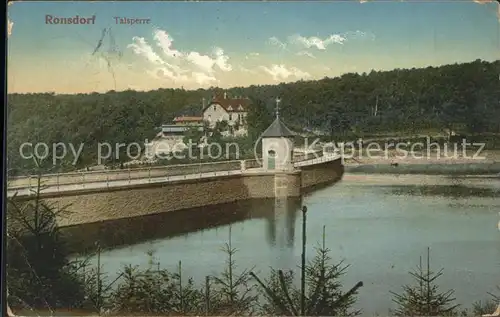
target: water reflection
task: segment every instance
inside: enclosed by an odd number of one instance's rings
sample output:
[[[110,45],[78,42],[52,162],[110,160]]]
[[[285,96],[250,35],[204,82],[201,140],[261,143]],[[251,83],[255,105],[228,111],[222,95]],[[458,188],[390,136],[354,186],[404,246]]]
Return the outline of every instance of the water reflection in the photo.
[[[393,305],[389,291],[396,291],[408,282],[408,271],[414,269],[419,257],[429,246],[435,256],[432,266],[446,268],[439,287],[456,290],[457,302],[465,304],[484,299],[488,292],[496,291],[500,253],[499,235],[497,230],[499,198],[474,198],[457,199],[449,195],[457,187],[433,186],[438,180],[421,177],[390,177],[370,176],[359,180],[344,180],[335,185],[312,192],[302,199],[279,199],[255,200],[178,212],[131,219],[124,224],[118,221],[101,229],[99,236],[91,226],[79,231],[81,235],[88,238],[93,229],[96,239],[121,242],[136,243],[139,239],[156,240],[102,253],[101,263],[110,280],[126,264],[147,267],[149,261],[145,255],[148,250],[155,250],[155,258],[163,268],[175,271],[182,260],[185,276],[193,277],[194,281],[203,285],[205,276],[224,271],[226,258],[219,250],[227,240],[227,232],[231,223],[232,245],[238,250],[235,260],[240,270],[254,267],[263,277],[268,276],[269,268],[296,270],[300,262],[301,205],[307,205],[309,210],[307,226],[307,260],[312,259],[314,249],[322,238],[322,228],[326,225],[326,246],[332,250],[331,256],[334,263],[343,260],[351,266],[342,280],[346,286],[362,280],[365,284],[355,308],[363,309],[364,315],[384,315]],[[428,184],[420,191],[414,187],[400,186],[404,182]],[[500,189],[496,180],[490,180],[484,187]],[[461,208],[449,204],[461,203]],[[472,194],[462,190],[463,196]],[[415,196],[408,194],[408,188]],[[444,190],[445,194],[436,195]]]
[[[301,207],[302,198],[288,198],[282,197],[278,199],[258,199],[242,201],[226,204],[196,208],[158,214],[100,222],[62,228],[62,233],[65,237],[69,248],[75,253],[85,254],[95,250],[97,243],[104,249],[113,249],[148,241],[168,239],[175,237],[241,222],[251,219],[266,219],[267,233],[267,243],[278,248],[293,247],[296,217]]]
[[[276,198],[272,207],[272,212],[269,212],[267,219],[267,238],[269,245],[282,249],[283,248],[293,248],[295,241],[295,226],[297,215],[301,206],[300,204],[301,200],[299,199]]]

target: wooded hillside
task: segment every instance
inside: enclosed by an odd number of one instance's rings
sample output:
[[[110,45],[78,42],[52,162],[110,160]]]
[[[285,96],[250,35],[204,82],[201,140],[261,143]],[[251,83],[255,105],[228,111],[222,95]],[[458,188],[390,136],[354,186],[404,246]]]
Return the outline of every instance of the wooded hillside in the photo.
[[[248,96],[256,103],[267,105],[267,112],[258,107],[248,120],[268,120],[274,106],[273,101],[279,95],[282,100],[280,113],[287,124],[295,130],[320,129],[338,138],[371,135],[384,132],[405,133],[414,133],[451,127],[467,133],[500,132],[500,61],[490,62],[477,60],[469,63],[419,69],[399,69],[383,72],[373,71],[367,74],[346,74],[341,77],[274,85],[238,87],[227,90],[228,95]],[[8,164],[10,170],[25,171],[31,167],[32,162],[21,158],[19,152],[20,145],[25,142],[33,142],[86,144],[78,168],[95,162],[97,142],[118,143],[143,142],[154,137],[156,127],[169,122],[186,107],[201,108],[202,98],[209,100],[216,90],[214,89],[190,91],[179,89],[162,89],[145,92],[131,91],[69,95],[43,94],[8,94]],[[266,128],[256,122],[249,122],[250,129],[259,130]],[[54,169],[71,169],[70,162],[64,161]],[[260,131],[250,131],[251,138]]]

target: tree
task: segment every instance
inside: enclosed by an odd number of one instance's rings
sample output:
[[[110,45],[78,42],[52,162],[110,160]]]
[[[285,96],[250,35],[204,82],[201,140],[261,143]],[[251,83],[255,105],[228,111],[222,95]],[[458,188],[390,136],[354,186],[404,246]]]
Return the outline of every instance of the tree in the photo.
[[[251,98],[247,123],[250,140],[255,142],[274,119],[274,97],[282,96],[282,115],[288,125],[298,131],[306,128],[310,131],[332,131],[339,137],[356,127],[356,131],[363,134],[398,133],[404,132],[425,133],[447,127],[466,129],[471,133],[499,132],[500,101],[500,89],[498,83],[499,62],[474,61],[474,62],[415,69],[398,69],[387,71],[373,71],[364,75],[346,74],[339,77],[274,85],[265,85],[231,88],[226,91],[231,95],[243,95]],[[145,92],[132,91],[67,95],[42,94],[8,94],[7,153],[9,173],[25,174],[33,165],[31,161],[22,158],[19,151],[24,142],[53,144],[61,142],[77,146],[84,142],[84,150],[76,166],[72,165],[73,156],[69,154],[64,157],[59,168],[66,170],[79,169],[96,163],[98,154],[98,143],[107,142],[114,148],[116,144],[136,142],[140,144],[154,136],[156,128],[173,119],[175,115],[201,106],[201,100],[221,89],[212,88],[208,90],[161,89]],[[126,147],[122,147],[118,154],[118,162],[126,159]],[[353,135],[345,136],[352,142]],[[27,155],[29,149],[24,148]]]
[[[292,270],[285,273],[281,270],[272,270],[270,278],[266,281],[261,281],[254,273],[250,273],[256,280],[261,287],[266,303],[262,306],[264,314],[277,315],[302,316],[353,316],[358,315],[359,311],[351,310],[354,303],[356,294],[363,283],[359,282],[347,292],[342,292],[342,285],[338,279],[345,273],[347,267],[341,262],[335,265],[329,263],[332,259],[328,255],[330,251],[325,245],[325,227],[323,227],[323,245],[317,249],[317,253],[313,260],[306,264],[305,260],[306,214],[307,208],[303,206],[303,227],[302,250],[301,281],[301,288],[296,288],[293,282],[294,275]]]
[[[448,132],[448,137],[452,137],[451,136],[452,131],[454,131],[458,124],[464,122],[467,115],[467,110],[465,106],[461,103],[457,101],[451,100],[442,104],[440,113],[439,118],[441,122]]]
[[[50,310],[58,308],[83,308],[89,304],[86,299],[84,280],[80,270],[86,263],[68,261],[69,251],[62,240],[56,219],[68,215],[66,207],[60,208],[47,204],[41,197],[41,192],[44,188],[39,175],[33,199],[26,202],[19,200],[16,195],[8,199],[7,206],[7,220],[8,224],[7,239],[7,282],[9,290],[9,302],[14,309],[27,307],[35,309],[45,308]]]
[[[229,230],[229,242],[225,244],[223,250],[227,255],[226,267],[220,276],[216,276],[212,277],[218,294],[216,302],[212,305],[212,309],[220,314],[220,313],[227,314],[232,316],[237,315],[247,315],[252,313],[254,304],[257,299],[256,295],[252,294],[254,286],[249,284],[251,277],[247,269],[238,274],[235,273],[236,269],[234,258],[237,249],[232,247],[231,238],[231,227]]]
[[[407,285],[403,286],[403,293],[399,294],[391,292],[394,296],[393,300],[397,305],[395,312],[397,316],[439,316],[450,315],[454,313],[459,305],[452,304],[456,300],[452,297],[454,292],[452,289],[445,292],[439,292],[436,281],[443,273],[443,268],[436,273],[430,270],[430,251],[428,247],[427,256],[427,266],[424,270],[420,259],[420,263],[415,271],[409,273],[415,280],[415,285]]]
[[[468,112],[466,123],[466,127],[469,133],[473,133],[473,134],[486,132],[490,129],[493,130],[495,125],[498,121],[498,117],[494,115],[499,113],[495,109],[495,103],[499,104],[498,103],[499,97],[494,95],[485,93],[485,89],[478,89],[475,93],[475,103]]]
[[[183,279],[181,263],[179,261],[178,271],[174,273],[151,266],[144,270],[129,265],[124,267],[122,271],[123,278],[116,289],[112,292],[109,305],[113,313],[123,314],[138,313],[161,314],[172,314],[184,316],[189,315],[199,315],[202,311],[203,293],[194,287],[194,283],[191,278]]]
[[[200,141],[204,135],[204,131],[200,131],[199,127],[190,127],[185,133],[183,139],[183,143],[186,144],[193,143],[195,144],[199,144]]]
[[[269,127],[273,120],[273,117],[271,113],[268,109],[263,101],[259,99],[252,99],[251,105],[246,119],[248,128],[248,134],[249,138],[253,141],[257,141],[261,134]]]
[[[351,126],[350,121],[347,114],[347,107],[345,103],[341,102],[336,102],[328,104],[328,111],[326,115],[327,120],[328,128],[330,132],[330,136],[332,139],[336,137],[344,138],[351,130]]]

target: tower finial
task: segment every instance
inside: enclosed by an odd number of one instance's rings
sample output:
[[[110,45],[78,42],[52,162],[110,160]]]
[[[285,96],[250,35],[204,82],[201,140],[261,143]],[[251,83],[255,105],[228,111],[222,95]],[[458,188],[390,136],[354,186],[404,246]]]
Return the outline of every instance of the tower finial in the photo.
[[[281,100],[278,96],[275,100],[276,104],[276,117],[278,120],[279,116],[279,105],[281,101]]]

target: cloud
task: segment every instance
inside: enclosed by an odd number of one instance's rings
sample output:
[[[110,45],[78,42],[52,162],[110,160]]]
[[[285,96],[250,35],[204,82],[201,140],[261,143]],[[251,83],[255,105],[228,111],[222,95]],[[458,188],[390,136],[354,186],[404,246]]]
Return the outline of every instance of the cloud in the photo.
[[[133,37],[133,43],[128,46],[135,54],[144,58],[152,64],[152,69],[147,70],[147,73],[158,79],[167,79],[175,82],[194,83],[204,85],[218,81],[214,74],[217,69],[224,72],[232,71],[232,67],[229,62],[229,56],[227,56],[222,48],[215,47],[209,55],[194,51],[182,51],[173,47],[174,40],[166,31],[156,28],[153,32],[153,40],[157,47],[161,50],[161,54],[157,54],[151,45],[142,37]]]
[[[133,43],[128,45],[127,47],[133,49],[134,53],[140,56],[144,57],[149,61],[154,64],[160,64],[158,65],[164,64],[164,62],[162,58],[157,54],[156,54],[152,48],[146,41],[143,37],[132,37]]]
[[[193,72],[193,75],[195,82],[201,85],[206,85],[211,83],[218,82],[218,80],[213,76],[208,75],[204,73],[198,72]]]
[[[345,33],[344,34],[345,37],[350,40],[366,39],[371,40],[375,40],[375,36],[373,33],[363,32],[359,30],[355,31],[349,31]]]
[[[242,66],[239,66],[240,71],[247,73],[254,74],[258,73],[254,70],[249,69]]]
[[[312,58],[316,58],[313,54],[307,51],[300,51],[295,55],[302,56],[306,56]]]
[[[252,52],[248,54],[245,56],[245,60],[246,58],[247,60],[252,58],[256,58],[260,56],[260,53],[256,52]]]
[[[500,23],[500,1],[499,3],[494,10],[498,20]],[[495,2],[492,0],[471,0],[474,2],[480,4],[485,4]]]
[[[333,44],[337,44],[342,45],[346,42],[350,40],[369,39],[374,40],[376,36],[371,33],[363,32],[358,30],[356,31],[352,31],[346,32],[342,34],[332,34],[326,38],[322,38],[315,36],[306,37],[299,34],[295,34],[288,37],[288,43],[295,45],[299,47],[307,49],[314,48],[322,51],[327,49],[327,47]],[[301,51],[296,54],[299,55],[305,55],[311,57],[311,52]],[[274,41],[275,45],[281,45],[276,41],[280,41],[274,37]],[[284,47],[287,46],[283,42]]]
[[[374,39],[374,35],[360,31],[356,31],[352,32],[347,32],[343,34],[332,34],[326,38],[322,38],[315,36],[306,37],[299,34],[295,34],[288,37],[288,43],[301,47],[306,49],[315,48],[319,50],[326,50],[329,45],[336,44],[343,45],[347,41],[353,39],[370,38]],[[284,50],[288,51],[287,47],[288,45],[274,36],[269,38],[268,42],[272,45],[276,46]],[[311,57],[309,53],[299,52],[298,55],[306,55]]]
[[[8,18],[7,26],[7,30],[8,36],[9,38],[12,33],[13,23],[14,25],[13,21],[10,20],[10,18]],[[8,1],[7,4],[8,6],[13,4],[14,2],[12,1]]]
[[[269,68],[265,66],[260,66],[261,69],[267,73],[272,76],[275,81],[283,80],[288,79],[300,79],[312,77],[309,73],[302,71],[295,67],[286,68],[283,64],[278,65],[274,64]]]
[[[229,59],[229,58],[226,54],[225,56],[223,49],[218,47],[215,47],[213,52],[215,56],[215,65],[217,65],[219,69],[226,72],[228,71],[232,71],[232,66],[228,63]]]
[[[179,57],[179,58],[183,56],[183,54],[179,51],[172,48],[173,40],[167,32],[163,30],[158,29],[154,31],[153,36],[154,40],[156,41],[158,46],[162,49],[163,53],[168,57],[172,57],[176,58]]]
[[[190,78],[188,76],[178,72],[173,71],[171,68],[165,67],[159,67],[152,70],[147,71],[151,76],[157,79],[166,79],[171,80],[175,82],[184,82],[189,81]]]
[[[308,37],[301,36],[300,34],[296,34],[289,37],[289,41],[290,43],[302,46],[306,48],[316,47],[319,50],[326,50],[326,47],[334,43],[339,44],[343,44],[347,39],[346,37],[337,34],[333,34],[328,37],[324,39],[319,38],[314,36]]]
[[[14,24],[9,18],[8,21],[7,28],[8,36],[9,38],[12,33],[13,24]],[[10,2],[9,3],[10,5]]]
[[[268,41],[269,41],[270,44],[278,47],[282,49],[286,50],[287,44],[279,40],[277,37],[273,36],[274,37],[270,37]]]
[[[216,66],[221,70],[226,72],[232,70],[232,66],[228,63],[229,57],[225,55],[223,49],[216,47],[213,51],[213,58],[207,55],[203,55],[197,52],[191,52],[187,54],[186,59],[199,68],[205,72],[211,74],[214,70],[214,66]]]
[[[187,60],[198,67],[206,72],[212,72],[215,61],[207,55],[203,55],[197,52],[190,52],[186,57]]]

